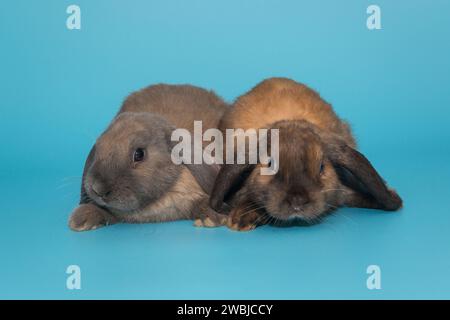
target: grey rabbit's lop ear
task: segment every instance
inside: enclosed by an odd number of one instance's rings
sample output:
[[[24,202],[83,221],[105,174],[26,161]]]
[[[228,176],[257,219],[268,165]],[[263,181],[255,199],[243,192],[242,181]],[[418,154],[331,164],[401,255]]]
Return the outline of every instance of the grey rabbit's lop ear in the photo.
[[[82,178],[81,189],[80,204],[83,204],[91,202],[91,200],[87,194],[87,193],[84,186],[85,177],[87,172],[89,168],[92,164],[94,160],[95,154],[95,144],[91,149],[85,162]]]
[[[224,202],[228,196],[234,193],[239,190],[246,178],[249,174],[255,167],[255,165],[249,164],[224,164],[220,170],[218,175],[215,181],[214,187],[211,194],[210,201],[210,206],[218,212],[224,212]]]
[[[377,208],[389,211],[395,211],[402,207],[402,200],[396,192],[389,189],[382,178],[364,155],[341,141],[334,140],[327,143],[326,147],[329,158],[335,167],[340,179],[342,183],[356,191],[363,197],[365,201],[356,201],[363,203],[375,202],[375,204],[369,207]],[[360,206],[366,205],[359,205],[349,200],[349,205]]]
[[[206,194],[210,195],[212,191],[214,184],[215,179],[220,168],[216,165],[210,165],[203,163],[201,164],[187,164],[185,165],[193,176],[202,189],[204,190]]]
[[[212,191],[216,177],[219,171],[220,167],[214,164],[207,164],[203,162],[200,164],[193,164],[193,155],[191,155],[190,163],[182,163],[190,172],[200,186],[206,194],[210,195]],[[174,147],[180,142],[177,140],[172,140],[172,133],[175,128],[170,128],[170,130],[167,130],[166,135],[167,140],[170,147],[170,152],[173,152]],[[194,151],[194,143],[192,140],[191,145],[191,150]]]

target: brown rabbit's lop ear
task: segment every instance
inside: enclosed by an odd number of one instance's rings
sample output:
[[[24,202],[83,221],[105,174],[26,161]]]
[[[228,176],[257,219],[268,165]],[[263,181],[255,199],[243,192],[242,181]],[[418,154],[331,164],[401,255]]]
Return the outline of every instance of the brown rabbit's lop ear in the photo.
[[[363,196],[371,198],[377,203],[376,207],[390,211],[395,211],[402,207],[402,200],[395,191],[389,189],[382,178],[364,155],[346,144],[342,141],[334,140],[329,142],[326,147],[329,158],[335,167],[342,182],[349,187],[358,192]]]
[[[231,195],[238,191],[242,184],[251,172],[255,167],[255,165],[249,164],[223,164],[216,179],[211,195],[210,200],[210,206],[218,212],[223,212],[224,203],[227,198]]]

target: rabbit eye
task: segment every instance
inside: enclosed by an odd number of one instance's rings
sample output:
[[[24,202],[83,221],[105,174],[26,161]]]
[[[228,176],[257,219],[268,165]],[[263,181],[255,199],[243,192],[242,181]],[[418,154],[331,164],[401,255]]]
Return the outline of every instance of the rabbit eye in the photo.
[[[324,173],[324,162],[322,161],[320,165],[320,167],[319,171],[321,175]]]
[[[267,167],[272,167],[272,165],[275,165],[275,159],[272,157],[270,157],[267,162]]]
[[[139,148],[135,150],[133,157],[133,161],[136,162],[140,162],[144,160],[145,154],[145,150],[141,148]]]

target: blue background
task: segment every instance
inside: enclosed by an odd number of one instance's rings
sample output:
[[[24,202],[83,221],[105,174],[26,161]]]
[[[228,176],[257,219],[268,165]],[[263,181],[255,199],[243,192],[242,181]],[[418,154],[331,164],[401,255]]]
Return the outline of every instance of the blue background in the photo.
[[[382,30],[369,31],[366,27],[366,9],[373,1],[240,1],[236,0],[146,1],[77,0],[73,1],[10,1],[2,1],[0,16],[0,219],[0,298],[326,298],[450,298],[450,151],[450,93],[450,1],[375,1],[382,9]],[[353,127],[361,149],[386,179],[404,198],[405,208],[397,213],[357,209],[342,209],[318,226],[282,229],[267,226],[248,233],[236,233],[225,228],[201,229],[192,227],[190,221],[141,225],[118,225],[87,233],[74,233],[67,228],[67,220],[79,197],[80,178],[85,158],[92,144],[114,115],[127,93],[153,83],[190,83],[212,89],[230,101],[270,75],[291,77],[318,90]],[[82,290],[66,290],[66,267],[72,264],[80,265],[82,273]],[[81,7],[82,30],[67,30],[66,25],[66,7],[74,2]],[[382,290],[368,290],[366,269],[369,264],[380,265],[382,273]]]

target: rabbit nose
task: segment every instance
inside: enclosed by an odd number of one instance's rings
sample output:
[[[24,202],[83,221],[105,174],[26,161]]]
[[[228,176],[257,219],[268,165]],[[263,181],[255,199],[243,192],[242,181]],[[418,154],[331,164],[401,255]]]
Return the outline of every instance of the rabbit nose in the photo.
[[[293,210],[296,211],[301,211],[302,206],[303,206],[309,203],[309,201],[308,197],[299,197],[297,196],[291,200],[291,205]]]

